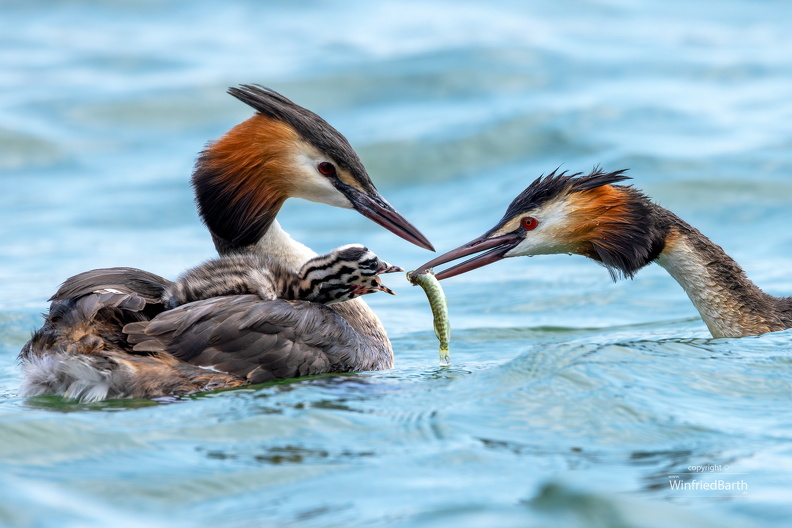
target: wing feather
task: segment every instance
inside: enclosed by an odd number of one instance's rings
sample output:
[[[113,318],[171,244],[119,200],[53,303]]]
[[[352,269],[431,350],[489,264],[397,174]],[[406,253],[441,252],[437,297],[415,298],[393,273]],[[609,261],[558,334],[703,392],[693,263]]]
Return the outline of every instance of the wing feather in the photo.
[[[149,322],[133,323],[124,328],[136,351],[151,350],[163,351],[194,365],[211,368],[247,379],[250,383],[322,373],[357,370],[356,351],[366,348],[358,334],[343,317],[324,305],[302,301],[271,300],[265,301],[254,295],[243,295],[213,298],[189,303],[160,314]]]
[[[171,282],[155,274],[134,268],[118,267],[97,269],[81,273],[71,277],[64,282],[56,293],[51,297],[49,301],[61,301],[79,297],[102,290],[113,290],[125,293],[133,293],[143,298],[150,303],[160,301],[165,288],[169,286]]]

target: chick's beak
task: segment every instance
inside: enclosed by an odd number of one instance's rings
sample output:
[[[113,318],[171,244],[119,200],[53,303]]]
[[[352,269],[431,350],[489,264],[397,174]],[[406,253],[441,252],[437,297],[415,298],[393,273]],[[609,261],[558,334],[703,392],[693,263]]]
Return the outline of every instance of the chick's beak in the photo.
[[[378,292],[381,291],[392,295],[396,295],[396,293],[386,286],[380,282],[379,277],[374,277],[374,278],[369,285],[354,285],[353,290],[353,294],[360,296]]]
[[[380,282],[379,278],[375,279],[374,287],[381,291],[392,295],[396,295],[396,293],[386,286]]]
[[[434,247],[428,239],[415,227],[389,204],[376,190],[370,194],[362,192],[350,186],[346,186],[342,191],[350,201],[354,209],[363,215],[402,238],[422,248],[434,251]]]
[[[503,259],[508,251],[521,242],[522,238],[514,232],[509,234],[492,237],[482,236],[444,254],[424,264],[416,269],[413,274],[420,274],[433,267],[470,255],[482,252],[482,254],[455,265],[445,270],[435,273],[435,277],[439,280],[455,276],[491,263]]]
[[[380,265],[377,271],[377,274],[389,273],[400,272],[404,272],[404,269],[398,266],[392,265],[384,261],[380,261]]]
[[[370,287],[368,293],[376,293],[378,290],[392,295],[396,295],[396,293],[386,286],[382,284],[378,276],[374,276]],[[398,266],[392,265],[380,259],[380,263],[377,271],[377,275],[387,273],[404,272],[404,269]]]

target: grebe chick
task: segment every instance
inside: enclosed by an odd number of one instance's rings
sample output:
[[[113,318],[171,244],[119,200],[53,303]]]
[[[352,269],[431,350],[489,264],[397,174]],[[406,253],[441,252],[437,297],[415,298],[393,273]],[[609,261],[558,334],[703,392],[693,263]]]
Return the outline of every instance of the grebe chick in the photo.
[[[755,335],[792,328],[792,297],[778,298],[765,293],[747,278],[740,266],[717,245],[673,213],[658,205],[632,186],[615,185],[628,178],[622,170],[609,173],[596,169],[588,175],[560,173],[538,178],[514,199],[499,222],[483,235],[424,264],[418,270],[426,269],[480,252],[484,253],[436,274],[437,279],[446,279],[508,257],[569,253],[585,256],[605,266],[614,280],[619,276],[632,278],[640,269],[652,262],[659,264],[683,287],[714,337],[735,337]]]
[[[165,307],[172,308],[191,302],[219,296],[253,294],[264,300],[284,299],[309,301],[328,305],[353,299],[360,296],[381,291],[391,294],[395,293],[380,282],[379,274],[403,271],[400,267],[390,265],[361,244],[351,244],[336,248],[328,253],[309,259],[297,273],[265,255],[249,254],[231,255],[211,260],[184,273],[165,289],[162,299]]]

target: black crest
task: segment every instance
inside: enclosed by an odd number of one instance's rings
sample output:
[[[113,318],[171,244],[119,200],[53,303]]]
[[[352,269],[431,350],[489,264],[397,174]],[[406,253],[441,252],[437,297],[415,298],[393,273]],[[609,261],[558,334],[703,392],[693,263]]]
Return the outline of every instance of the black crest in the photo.
[[[258,112],[268,117],[282,121],[294,128],[306,141],[310,143],[320,151],[327,154],[366,188],[371,185],[368,175],[360,159],[345,137],[318,115],[296,104],[292,101],[279,93],[269,88],[258,85],[242,85],[238,88],[234,87],[228,88],[228,93],[250,106]]]
[[[631,178],[624,174],[627,169],[607,173],[596,166],[590,174],[584,176],[581,172],[570,174],[565,171],[557,174],[557,169],[545,176],[540,176],[515,198],[508,208],[504,216],[504,222],[521,213],[532,209],[560,195],[593,189],[605,185],[621,182]]]

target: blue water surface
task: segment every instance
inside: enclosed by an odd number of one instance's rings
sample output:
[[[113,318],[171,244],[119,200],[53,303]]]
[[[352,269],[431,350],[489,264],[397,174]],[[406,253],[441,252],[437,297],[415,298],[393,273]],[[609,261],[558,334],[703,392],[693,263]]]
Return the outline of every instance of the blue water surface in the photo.
[[[792,2],[731,0],[556,0],[551,2],[331,1],[4,0],[0,13],[0,525],[41,527],[208,526],[584,527],[787,526],[792,513],[792,331],[739,339],[712,339],[682,289],[657,265],[641,271],[633,281],[611,282],[606,270],[580,257],[558,256],[512,259],[445,281],[453,331],[451,368],[441,368],[424,293],[396,276],[386,281],[399,296],[369,296],[393,340],[397,368],[382,372],[322,377],[192,397],[171,403],[116,401],[85,405],[50,397],[18,398],[20,377],[15,358],[62,279],[83,270],[132,265],[169,277],[214,255],[211,241],[195,212],[188,180],[197,152],[252,112],[224,91],[241,83],[264,83],[320,114],[348,137],[386,198],[444,252],[482,233],[497,221],[512,198],[537,176],[554,170],[629,169],[635,185],[722,245],[763,289],[777,295],[792,295]],[[321,252],[345,243],[362,242],[384,258],[409,269],[431,257],[354,212],[295,200],[287,203],[278,219],[293,236]],[[745,484],[737,491],[674,489],[677,480]]]

